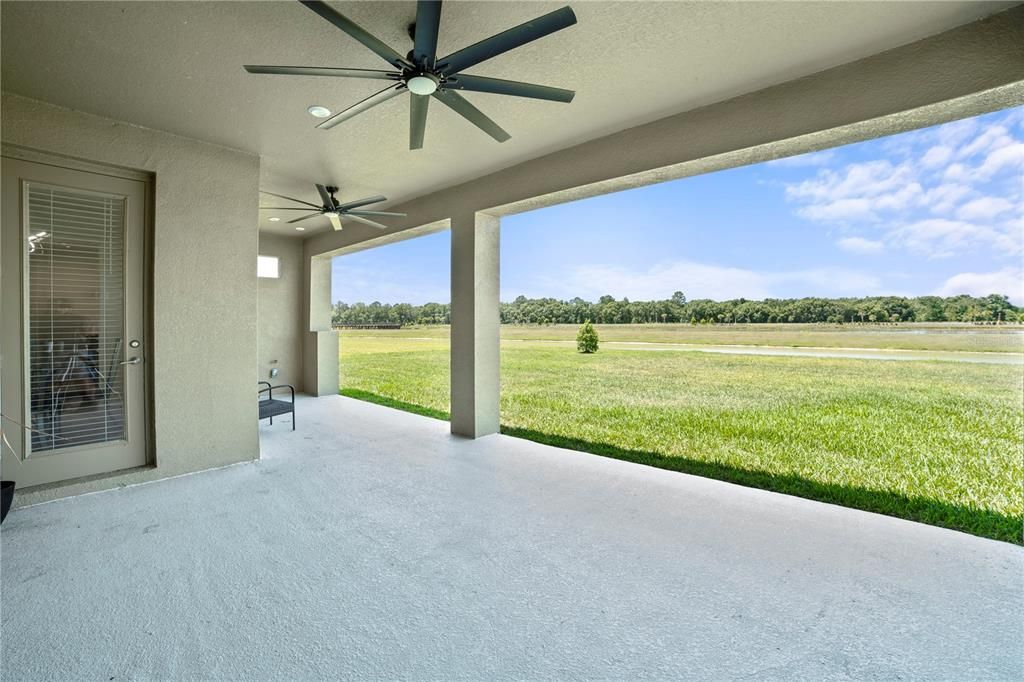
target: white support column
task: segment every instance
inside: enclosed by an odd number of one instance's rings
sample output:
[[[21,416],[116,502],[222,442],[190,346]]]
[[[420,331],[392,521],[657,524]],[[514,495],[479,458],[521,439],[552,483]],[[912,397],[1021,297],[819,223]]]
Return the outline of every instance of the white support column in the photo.
[[[337,395],[339,388],[338,334],[331,327],[331,292],[332,258],[315,256],[307,259],[306,298],[306,328],[303,341],[303,388],[306,393],[316,396]]]
[[[500,221],[498,217],[482,213],[466,213],[451,217],[451,431],[455,434],[474,438],[498,432],[500,415],[500,341],[499,258]]]

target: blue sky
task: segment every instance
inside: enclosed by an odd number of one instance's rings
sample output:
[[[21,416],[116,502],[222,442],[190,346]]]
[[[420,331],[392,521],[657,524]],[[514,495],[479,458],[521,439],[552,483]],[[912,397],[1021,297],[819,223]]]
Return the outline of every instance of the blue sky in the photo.
[[[582,200],[503,218],[501,252],[501,299],[508,302],[517,296],[596,299],[604,294],[639,299],[666,298],[679,289],[690,298],[780,297],[1004,293],[1023,305],[1022,250],[1024,243],[1024,106],[957,122],[833,149]],[[334,259],[333,300],[424,303],[449,301],[449,234],[444,232]]]

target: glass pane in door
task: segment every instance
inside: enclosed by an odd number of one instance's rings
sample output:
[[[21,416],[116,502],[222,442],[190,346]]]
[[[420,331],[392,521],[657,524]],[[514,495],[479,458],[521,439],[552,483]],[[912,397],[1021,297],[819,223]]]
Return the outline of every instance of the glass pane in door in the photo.
[[[124,285],[125,198],[37,183],[26,183],[27,243],[31,441],[33,455],[69,447],[125,439],[124,375],[122,366],[125,316]]]

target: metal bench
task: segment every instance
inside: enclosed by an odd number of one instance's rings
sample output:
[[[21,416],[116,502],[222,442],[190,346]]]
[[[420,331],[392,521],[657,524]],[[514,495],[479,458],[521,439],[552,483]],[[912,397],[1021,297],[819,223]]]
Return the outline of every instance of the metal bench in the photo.
[[[259,381],[259,385],[265,385],[265,388],[260,388],[258,392],[259,397],[266,392],[268,397],[264,398],[260,397],[258,401],[259,407],[259,420],[270,418],[270,423],[272,426],[274,417],[290,413],[292,415],[293,431],[295,430],[295,391],[293,386],[287,385],[272,386],[269,382],[263,381]],[[291,401],[282,400],[273,398],[273,389],[289,389],[291,396]]]

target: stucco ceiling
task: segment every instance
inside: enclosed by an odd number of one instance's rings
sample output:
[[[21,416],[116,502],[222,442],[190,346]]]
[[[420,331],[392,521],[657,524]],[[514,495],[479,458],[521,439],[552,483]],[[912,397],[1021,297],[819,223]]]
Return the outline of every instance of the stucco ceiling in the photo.
[[[511,133],[512,139],[500,145],[435,101],[430,108],[425,149],[408,150],[408,97],[398,97],[328,131],[316,130],[306,107],[320,103],[336,112],[383,88],[379,81],[248,75],[242,63],[387,68],[384,61],[297,2],[2,2],[2,89],[72,108],[261,154],[263,189],[315,201],[314,182],[339,184],[342,201],[377,193],[389,196],[391,205],[605,134],[825,69],[952,28],[1016,4],[1011,2],[572,2],[579,24],[479,65],[471,73],[576,89],[576,100],[570,105],[468,92],[467,97]],[[443,55],[561,6],[563,2],[448,2],[443,9],[438,53]],[[335,2],[334,6],[403,54],[412,46],[405,29],[415,16],[415,2]],[[266,220],[274,213],[261,211],[261,230],[296,235],[292,227]],[[330,228],[325,219],[304,222],[306,237]]]

